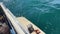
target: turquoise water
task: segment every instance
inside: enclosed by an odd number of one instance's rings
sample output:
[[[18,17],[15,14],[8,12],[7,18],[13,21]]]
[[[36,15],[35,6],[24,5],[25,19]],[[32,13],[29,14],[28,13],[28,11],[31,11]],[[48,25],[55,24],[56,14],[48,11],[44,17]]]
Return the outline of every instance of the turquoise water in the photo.
[[[47,34],[60,34],[60,2],[57,1],[60,1],[60,0],[0,0],[1,2],[5,2],[3,3],[7,6],[6,7],[10,9],[12,13],[16,16],[24,16],[25,17],[35,24],[40,28]]]

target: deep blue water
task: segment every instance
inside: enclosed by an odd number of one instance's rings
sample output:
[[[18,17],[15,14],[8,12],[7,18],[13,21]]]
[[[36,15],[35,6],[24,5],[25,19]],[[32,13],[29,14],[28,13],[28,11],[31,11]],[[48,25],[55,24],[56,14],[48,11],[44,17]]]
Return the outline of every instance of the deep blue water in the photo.
[[[60,34],[60,0],[0,0],[0,1],[4,3],[7,8],[9,8],[12,13],[16,16],[24,16],[25,17],[33,23],[35,24],[40,28],[47,34]]]

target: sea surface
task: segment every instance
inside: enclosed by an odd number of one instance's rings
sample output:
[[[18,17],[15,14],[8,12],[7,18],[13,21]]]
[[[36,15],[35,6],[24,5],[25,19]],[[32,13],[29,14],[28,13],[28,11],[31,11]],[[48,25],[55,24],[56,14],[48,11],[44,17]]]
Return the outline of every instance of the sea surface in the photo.
[[[8,9],[17,17],[22,16],[26,17],[26,18],[36,25],[41,29],[47,34],[60,34],[60,0],[0,0],[0,2],[3,2]]]

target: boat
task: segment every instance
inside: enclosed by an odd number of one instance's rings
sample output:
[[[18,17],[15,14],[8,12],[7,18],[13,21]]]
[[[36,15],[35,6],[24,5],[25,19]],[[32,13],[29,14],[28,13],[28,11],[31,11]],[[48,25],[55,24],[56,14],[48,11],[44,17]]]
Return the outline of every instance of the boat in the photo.
[[[10,34],[45,34],[45,32],[44,32],[39,28],[30,21],[24,17],[15,17],[8,8],[6,8],[4,4],[1,2],[0,5],[0,15],[3,17],[0,17],[0,19],[3,18],[5,19],[1,21],[7,24],[9,28]]]

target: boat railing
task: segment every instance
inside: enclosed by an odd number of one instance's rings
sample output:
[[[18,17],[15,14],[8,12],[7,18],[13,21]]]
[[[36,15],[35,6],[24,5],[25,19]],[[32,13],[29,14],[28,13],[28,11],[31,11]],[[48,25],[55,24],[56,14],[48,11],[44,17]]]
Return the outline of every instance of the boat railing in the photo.
[[[0,4],[3,10],[7,17],[11,22],[17,32],[17,34],[30,34],[28,30],[24,28],[22,24],[18,21],[17,20],[15,16],[9,11],[10,10],[6,8],[2,2],[1,4]]]

